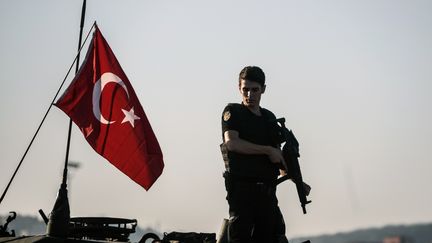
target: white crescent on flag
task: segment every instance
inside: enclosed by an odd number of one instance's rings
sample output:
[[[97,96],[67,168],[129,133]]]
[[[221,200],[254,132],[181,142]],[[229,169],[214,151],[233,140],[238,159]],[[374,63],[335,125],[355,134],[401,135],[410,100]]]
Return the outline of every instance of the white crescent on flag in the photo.
[[[106,84],[113,82],[119,84],[125,91],[129,99],[129,94],[126,86],[122,80],[116,75],[112,73],[108,72],[102,74],[100,79],[94,84],[93,93],[92,97],[93,113],[96,119],[100,121],[103,124],[111,124],[115,122],[116,121],[110,121],[105,119],[101,113],[100,108],[100,97],[103,90]]]

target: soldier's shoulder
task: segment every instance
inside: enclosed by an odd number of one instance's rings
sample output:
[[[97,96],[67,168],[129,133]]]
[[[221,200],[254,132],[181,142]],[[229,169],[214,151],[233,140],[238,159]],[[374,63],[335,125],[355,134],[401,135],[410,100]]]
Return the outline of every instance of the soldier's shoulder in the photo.
[[[222,117],[224,122],[228,122],[228,121],[233,119],[230,118],[235,117],[236,120],[237,118],[242,115],[238,115],[241,114],[241,104],[234,103],[230,103],[225,106]]]
[[[240,110],[242,107],[242,105],[237,103],[229,103],[225,106],[224,111],[230,110],[228,111],[232,111],[234,112]]]
[[[240,108],[242,105],[238,103],[229,103],[228,102],[227,107]]]
[[[261,106],[261,111],[264,115],[264,116],[274,119],[276,119],[276,117],[273,112],[265,108],[262,108]]]

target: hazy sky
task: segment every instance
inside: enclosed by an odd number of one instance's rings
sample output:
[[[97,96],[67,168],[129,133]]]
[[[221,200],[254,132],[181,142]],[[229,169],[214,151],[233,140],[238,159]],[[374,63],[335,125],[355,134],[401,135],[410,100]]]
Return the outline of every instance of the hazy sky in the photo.
[[[94,0],[87,3],[85,34],[96,21],[135,89],[163,150],[166,169],[148,193],[95,153],[74,125],[70,159],[81,163],[82,167],[70,173],[69,192],[72,216],[112,216],[138,219],[139,225],[159,227],[163,231],[218,232],[223,218],[228,216],[222,173],[224,169],[219,147],[221,140],[220,116],[226,103],[241,101],[237,86],[238,73],[246,65],[260,65],[266,73],[268,86],[261,105],[271,110],[279,117],[284,116],[300,142],[301,162],[304,179],[313,187],[307,215],[302,215],[294,184],[288,182],[279,187],[278,194],[287,225],[287,236],[313,235],[388,224],[431,222],[432,146],[432,1],[406,0],[323,1],[229,0],[207,1],[198,0],[170,1],[161,0],[121,1]],[[0,2],[0,155],[0,188],[2,192],[73,60],[77,49],[81,7],[82,1],[4,1]],[[25,214],[35,214],[40,207],[47,213],[51,210],[60,184],[66,144],[68,117],[54,106],[0,208],[0,215],[15,210]]]

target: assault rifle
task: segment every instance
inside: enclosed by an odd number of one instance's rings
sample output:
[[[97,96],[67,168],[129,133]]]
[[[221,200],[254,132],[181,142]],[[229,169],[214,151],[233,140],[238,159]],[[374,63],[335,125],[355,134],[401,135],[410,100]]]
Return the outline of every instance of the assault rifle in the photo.
[[[302,175],[298,159],[300,157],[299,150],[299,144],[297,140],[292,131],[285,127],[285,118],[280,118],[275,121],[281,125],[280,129],[281,143],[285,142],[282,151],[285,162],[282,165],[287,174],[277,179],[277,185],[284,181],[290,179],[295,183],[302,209],[304,214],[306,214],[306,205],[312,202],[306,198],[309,193],[310,187],[305,183],[303,181]]]

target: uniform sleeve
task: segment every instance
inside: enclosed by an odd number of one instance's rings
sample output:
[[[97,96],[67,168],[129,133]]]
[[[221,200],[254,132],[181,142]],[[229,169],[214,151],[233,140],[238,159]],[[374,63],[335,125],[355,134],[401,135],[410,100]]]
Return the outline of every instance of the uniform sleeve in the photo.
[[[234,130],[238,131],[238,116],[232,106],[228,105],[227,105],[224,110],[222,114],[222,120],[221,118],[222,124],[222,134],[224,134],[224,132],[230,130]]]

